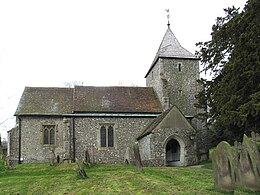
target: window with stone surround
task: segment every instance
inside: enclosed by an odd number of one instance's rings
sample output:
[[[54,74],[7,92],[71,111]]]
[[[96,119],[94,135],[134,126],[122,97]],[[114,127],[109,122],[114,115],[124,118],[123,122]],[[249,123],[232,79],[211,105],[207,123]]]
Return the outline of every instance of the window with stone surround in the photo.
[[[54,125],[44,125],[42,126],[43,138],[43,144],[46,145],[55,145],[55,132],[56,126]]]
[[[100,146],[103,147],[114,147],[114,128],[112,124],[103,124],[102,126],[101,124],[100,133]]]

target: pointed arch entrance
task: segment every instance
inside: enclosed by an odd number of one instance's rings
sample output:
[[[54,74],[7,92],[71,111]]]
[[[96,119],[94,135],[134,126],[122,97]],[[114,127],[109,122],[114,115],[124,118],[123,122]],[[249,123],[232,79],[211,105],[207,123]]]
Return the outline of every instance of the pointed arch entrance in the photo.
[[[180,146],[179,142],[175,139],[171,139],[171,141],[170,139],[166,145],[166,165],[169,166],[180,166]]]
[[[167,139],[165,143],[165,162],[166,166],[181,166],[185,165],[184,160],[184,147],[185,149],[184,143],[182,140],[174,137],[171,137]]]

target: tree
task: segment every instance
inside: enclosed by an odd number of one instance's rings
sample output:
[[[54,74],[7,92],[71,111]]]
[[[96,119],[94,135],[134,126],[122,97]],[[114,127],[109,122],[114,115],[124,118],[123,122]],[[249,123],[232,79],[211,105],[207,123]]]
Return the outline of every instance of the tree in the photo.
[[[260,132],[260,0],[248,0],[242,12],[234,7],[225,9],[226,17],[218,17],[215,24],[213,25],[211,34],[212,38],[210,41],[197,43],[199,50],[197,54],[200,58],[205,72],[210,71],[213,77],[210,81],[203,79],[199,81],[205,88],[197,95],[198,103],[196,106],[205,110],[205,112],[200,114],[200,117],[207,118],[208,124],[213,129],[216,141],[225,140],[232,142],[235,140],[241,140],[244,133],[248,134],[250,131]]]
[[[64,82],[64,84],[65,86],[70,88],[76,86],[83,86],[84,85],[84,81],[67,81],[69,82]]]

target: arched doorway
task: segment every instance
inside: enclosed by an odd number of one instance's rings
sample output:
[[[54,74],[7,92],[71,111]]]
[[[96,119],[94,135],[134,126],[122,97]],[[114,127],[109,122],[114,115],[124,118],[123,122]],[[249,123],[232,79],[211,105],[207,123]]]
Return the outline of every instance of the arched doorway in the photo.
[[[179,166],[181,165],[180,160],[180,156],[181,150],[179,142],[175,139],[170,139],[172,140],[169,140],[166,146],[166,165],[169,166]]]

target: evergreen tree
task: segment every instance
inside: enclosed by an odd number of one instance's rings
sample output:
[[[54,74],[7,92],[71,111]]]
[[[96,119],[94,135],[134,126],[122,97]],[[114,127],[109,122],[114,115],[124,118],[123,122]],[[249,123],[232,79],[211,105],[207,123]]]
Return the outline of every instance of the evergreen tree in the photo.
[[[201,62],[204,67],[204,71],[211,71],[213,78],[209,81],[202,79],[199,81],[205,88],[197,95],[198,103],[196,106],[205,110],[200,116],[207,119],[208,123],[213,131],[217,142],[224,139],[232,143],[235,140],[241,140],[244,133],[249,134],[251,131],[260,132],[260,42],[260,0],[248,0],[243,11],[239,12],[235,7],[224,9],[226,13],[225,17],[218,17],[215,25],[213,25],[211,34],[212,38],[209,42],[198,42],[199,50],[196,54],[201,58]]]

